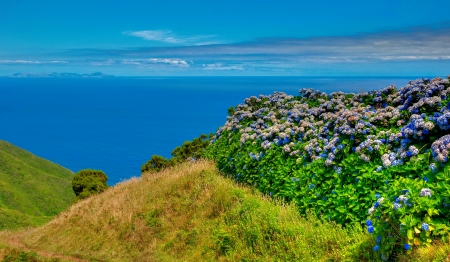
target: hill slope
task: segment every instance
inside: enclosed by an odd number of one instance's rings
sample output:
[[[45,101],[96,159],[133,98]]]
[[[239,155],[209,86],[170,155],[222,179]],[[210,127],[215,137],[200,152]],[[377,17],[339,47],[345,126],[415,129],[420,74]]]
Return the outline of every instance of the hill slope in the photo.
[[[368,236],[359,229],[347,229],[312,218],[307,220],[299,216],[295,206],[280,205],[250,189],[238,186],[230,180],[219,175],[213,163],[200,161],[194,164],[188,163],[154,174],[147,174],[139,179],[133,179],[117,185],[101,194],[89,198],[75,204],[43,227],[20,233],[0,233],[0,239],[14,239],[24,244],[28,250],[41,251],[46,254],[53,253],[68,257],[100,261],[228,261],[232,260],[253,261],[309,261],[342,260],[350,254],[363,254],[360,244],[367,242]]]
[[[0,230],[5,229],[13,229],[26,226],[34,226],[42,224],[50,220],[52,216],[56,215],[69,206],[74,197],[75,197],[71,187],[71,178],[74,174],[69,170],[42,158],[36,156],[5,141],[0,141]]]
[[[0,260],[15,261],[104,261],[367,261],[380,261],[372,250],[373,240],[367,233],[361,232],[361,228],[350,228],[344,229],[334,224],[318,220],[311,216],[306,219],[299,216],[297,207],[276,202],[247,187],[241,187],[230,180],[219,175],[213,163],[200,161],[194,164],[188,163],[157,173],[144,175],[139,179],[133,179],[117,185],[101,194],[89,198],[75,204],[42,227],[18,232],[0,231]],[[450,253],[450,246],[440,243],[427,248],[414,249],[414,252],[397,257],[397,261],[443,261]]]

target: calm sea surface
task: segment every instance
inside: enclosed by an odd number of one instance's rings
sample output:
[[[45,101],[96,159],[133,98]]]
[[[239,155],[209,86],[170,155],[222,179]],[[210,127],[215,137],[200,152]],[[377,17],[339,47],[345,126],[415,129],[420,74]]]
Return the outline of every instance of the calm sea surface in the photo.
[[[103,170],[108,176],[110,186],[131,177],[140,175],[140,167],[154,154],[170,157],[171,150],[185,141],[196,137],[200,134],[213,132],[225,122],[228,108],[243,102],[246,97],[271,94],[275,91],[282,91],[295,96],[300,88],[314,88],[328,93],[336,91],[353,92],[383,88],[391,84],[401,87],[413,78],[356,78],[278,77],[206,77],[128,78],[122,77],[97,79],[59,78],[14,78],[0,77],[0,138],[70,169],[75,172],[87,168]]]

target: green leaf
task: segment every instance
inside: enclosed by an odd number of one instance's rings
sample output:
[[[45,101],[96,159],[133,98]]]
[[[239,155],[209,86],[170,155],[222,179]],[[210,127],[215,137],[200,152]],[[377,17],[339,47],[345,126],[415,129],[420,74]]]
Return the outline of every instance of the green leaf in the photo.
[[[409,240],[413,240],[414,239],[414,235],[413,230],[411,230],[411,229],[407,231],[407,236]]]

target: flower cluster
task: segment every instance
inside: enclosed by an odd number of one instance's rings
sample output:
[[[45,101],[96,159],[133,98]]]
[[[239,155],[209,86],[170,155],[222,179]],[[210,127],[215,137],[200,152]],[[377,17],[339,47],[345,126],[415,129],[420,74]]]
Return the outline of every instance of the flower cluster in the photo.
[[[431,197],[432,195],[432,191],[428,188],[423,188],[420,193],[420,196],[425,197],[425,196],[427,197]]]
[[[346,94],[342,92],[336,92],[328,94],[310,89],[301,89],[297,98],[281,92],[276,92],[270,95],[255,96],[245,99],[243,104],[237,105],[233,116],[228,117],[224,126],[217,131],[213,141],[220,137],[225,131],[236,131],[241,134],[239,139],[241,147],[247,142],[258,141],[263,150],[270,150],[272,146],[280,146],[284,152],[294,156],[312,160],[324,159],[324,164],[328,166],[337,165],[336,161],[345,145],[340,143],[344,139],[349,139],[356,142],[353,149],[363,161],[370,161],[380,156],[384,167],[396,166],[404,164],[405,160],[419,153],[419,149],[413,145],[415,140],[422,140],[437,130],[450,130],[450,107],[442,106],[442,102],[447,98],[448,89],[448,79],[436,78],[434,79],[418,79],[410,82],[404,87],[398,90],[394,85],[378,90],[357,94]],[[450,148],[450,138],[438,140],[432,150],[436,161],[446,163],[448,155],[447,148],[442,148],[441,143]],[[378,130],[382,127],[387,127],[394,122],[399,128],[399,132],[393,129],[387,130]],[[412,114],[405,116],[404,111]],[[303,145],[297,148],[297,144]]]
[[[450,135],[445,135],[433,142],[432,147],[431,145],[432,154],[436,161],[441,162],[447,162],[450,148]]]

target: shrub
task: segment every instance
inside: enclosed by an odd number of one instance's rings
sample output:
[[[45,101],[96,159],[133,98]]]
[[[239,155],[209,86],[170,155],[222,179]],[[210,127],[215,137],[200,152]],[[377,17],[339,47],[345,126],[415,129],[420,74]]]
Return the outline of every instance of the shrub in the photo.
[[[177,147],[171,152],[172,156],[170,160],[161,156],[157,155],[152,155],[151,159],[146,162],[141,168],[141,173],[148,172],[157,172],[167,167],[176,165],[180,163],[189,159],[194,160],[194,161],[202,157],[205,151],[205,149],[209,144],[212,134],[208,135],[202,134],[197,138],[195,138],[191,141],[185,141],[182,145]]]
[[[339,92],[328,94],[310,89],[302,89],[296,97],[277,92],[272,95],[247,98],[244,104],[237,105],[233,117],[227,117],[227,123],[217,131],[206,151],[206,156],[215,160],[219,169],[238,182],[252,185],[270,196],[296,202],[302,215],[309,212],[344,225],[364,225],[369,233],[374,234],[373,249],[383,259],[388,259],[405,249],[410,251],[416,246],[429,245],[434,239],[447,237],[450,231],[450,167],[447,160],[450,148],[450,79],[437,78],[411,81],[401,89],[391,86],[378,90],[354,94]]]
[[[179,146],[175,148],[172,152],[172,156],[174,157],[169,160],[175,164],[182,162],[188,159],[192,159],[197,160],[195,159],[201,158],[205,150],[205,149],[209,144],[210,139],[213,135],[208,136],[204,134],[201,134],[199,138],[195,138],[191,141],[188,141],[184,142],[182,146]]]
[[[98,170],[84,169],[86,170],[81,170],[76,173],[72,180],[72,187],[75,194],[77,200],[83,199],[95,194],[102,192],[108,188],[107,181],[108,179],[106,175],[103,171]]]
[[[141,171],[142,173],[147,172],[157,172],[171,165],[171,164],[168,159],[158,155],[152,155],[151,159],[149,160],[141,167]]]

